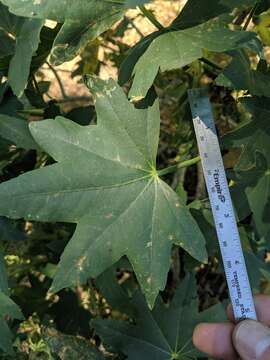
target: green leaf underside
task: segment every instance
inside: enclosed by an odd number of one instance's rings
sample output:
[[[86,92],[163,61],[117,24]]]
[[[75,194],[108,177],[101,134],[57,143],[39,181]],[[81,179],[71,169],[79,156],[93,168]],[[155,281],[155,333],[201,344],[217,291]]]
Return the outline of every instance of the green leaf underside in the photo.
[[[4,217],[0,217],[0,241],[16,241],[25,240],[25,234],[17,229],[12,222],[13,221]],[[0,289],[2,288],[1,283],[1,272],[0,275]],[[3,271],[1,265],[0,266],[0,271]],[[1,264],[1,255],[0,257],[0,264]]]
[[[192,346],[192,334],[195,326],[201,322],[212,322],[221,321],[226,318],[224,309],[221,304],[212,307],[201,313],[198,312],[198,301],[193,299],[196,297],[196,283],[194,278],[187,276],[178,289],[172,302],[169,307],[164,305],[161,300],[157,303],[152,312],[148,309],[140,294],[136,294],[133,300],[133,304],[136,310],[135,325],[125,322],[113,320],[93,320],[91,323],[104,342],[109,345],[115,351],[120,351],[127,355],[129,360],[146,359],[164,360],[177,359],[193,359],[197,356],[202,355]]]
[[[242,51],[238,51],[233,58],[232,62],[229,65],[217,78],[216,81],[217,85],[223,86],[231,88],[238,90],[248,90],[251,94],[259,96],[270,96],[270,76],[260,72],[256,70],[251,69],[251,65],[248,56]]]
[[[63,118],[32,123],[30,127],[33,136],[39,145],[59,163],[23,175],[0,185],[0,214],[15,218],[23,217],[27,219],[46,221],[61,221],[77,223],[76,231],[63,253],[52,287],[54,291],[86,281],[90,276],[95,277],[123,256],[127,255],[150,305],[153,304],[159,290],[164,288],[170,260],[170,251],[173,243],[180,245],[194,257],[202,261],[206,260],[204,239],[195,222],[185,207],[180,204],[178,196],[157,175],[155,164],[159,135],[159,111],[157,102],[150,109],[138,110],[127,100],[123,92],[114,81],[104,82],[95,78],[89,78],[88,85],[95,94],[98,125],[81,126]]]
[[[21,0],[2,0],[3,3],[9,7],[10,11],[20,16],[54,20],[63,24],[63,25],[55,40],[51,54],[50,61],[55,64],[59,64],[65,61],[71,60],[79,51],[83,47],[89,42],[111,27],[115,22],[119,20],[127,8],[143,4],[148,1],[138,0],[122,0],[118,1],[100,0],[83,0],[79,1],[67,0],[60,0],[56,2],[53,0],[27,0],[22,2]]]
[[[8,140],[11,144],[15,144],[18,148],[31,149],[37,149],[38,147],[31,134],[29,130],[28,123],[23,119],[22,119],[0,114],[0,137]]]
[[[134,80],[129,95],[136,98],[144,97],[152,84],[159,70],[164,71],[175,69],[189,64],[195,60],[203,56],[203,49],[216,52],[222,52],[243,47],[252,40],[256,39],[256,34],[250,32],[232,31],[226,28],[218,27],[215,22],[210,21],[203,24],[183,30],[170,32],[162,35],[153,40],[151,44],[143,55],[141,56],[134,69]]]
[[[174,20],[170,26],[171,28],[179,30],[189,28],[200,24],[223,14],[230,13],[236,8],[250,7],[256,3],[256,0],[218,0],[214,1],[210,0],[188,0],[178,16]]]
[[[12,340],[13,336],[10,330],[4,317],[4,316],[8,316],[12,318],[21,319],[23,319],[22,313],[16,304],[4,294],[0,292],[0,331],[1,336],[0,337],[0,349],[10,354],[13,352],[12,347]]]
[[[10,55],[14,53],[15,42],[14,38],[18,35],[23,24],[25,20],[24,18],[15,16],[15,15],[9,12],[7,7],[0,3],[0,11],[1,15],[0,19],[1,39],[1,40],[5,40],[3,44],[1,41],[1,53],[3,50],[3,56],[5,56]],[[7,45],[9,49],[8,53],[5,53],[3,47],[3,46]]]
[[[226,146],[242,148],[242,153],[236,166],[235,170],[240,180],[239,186],[242,186],[250,208],[253,213],[253,217],[257,228],[261,236],[265,236],[269,235],[270,227],[270,155],[270,144],[269,140],[270,136],[270,124],[269,120],[270,114],[270,103],[269,98],[264,98],[255,97],[251,98],[242,98],[241,102],[254,116],[254,120],[236,130],[224,137],[224,142]]]
[[[30,72],[30,68],[32,57],[37,49],[39,44],[40,36],[40,32],[43,25],[44,21],[37,19],[27,19],[23,25],[18,36],[16,40],[16,44],[14,56],[13,56],[9,65],[8,80],[11,87],[13,91],[18,97],[22,96],[27,83]]]
[[[8,283],[6,270],[5,265],[5,261],[3,256],[0,252],[0,292],[2,292],[6,294],[8,294]]]
[[[0,24],[0,30],[5,36],[4,46],[9,47],[8,55],[12,55],[9,65],[8,72],[8,81],[15,95],[19,97],[23,94],[25,88],[29,77],[31,60],[38,47],[40,36],[40,32],[43,25],[44,21],[39,19],[31,19],[15,16],[8,11],[7,7],[0,3],[0,11],[1,15]]]
[[[267,263],[262,259],[258,256],[249,251],[247,251],[244,253],[250,281],[253,292],[254,293],[259,293],[261,289],[261,287],[260,287],[262,279],[266,279],[268,278],[270,274],[269,270],[270,270],[269,264]]]
[[[188,0],[180,13],[174,20],[171,25],[172,28],[180,30],[180,29],[184,29],[192,27],[198,25],[211,19],[222,14],[230,12],[232,9],[224,4],[223,0],[218,0],[214,2],[211,0]]]

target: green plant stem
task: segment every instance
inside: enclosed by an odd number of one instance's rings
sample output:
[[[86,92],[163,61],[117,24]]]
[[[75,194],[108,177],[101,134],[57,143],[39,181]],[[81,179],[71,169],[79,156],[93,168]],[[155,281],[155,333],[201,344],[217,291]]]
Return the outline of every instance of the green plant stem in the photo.
[[[24,114],[38,116],[43,116],[44,114],[44,110],[42,109],[27,109],[29,110],[25,109],[27,110],[18,110],[17,113],[19,114],[26,115]]]
[[[43,95],[41,93],[36,79],[34,74],[33,73],[32,78],[34,87],[37,92],[41,97],[43,100]]]
[[[53,73],[57,81],[61,92],[64,99],[68,98],[67,97],[67,95],[66,95],[64,87],[60,78],[57,72],[51,64],[47,61],[46,62],[47,65]]]
[[[124,18],[136,31],[143,39],[144,35],[136,25],[133,20],[128,17],[129,16],[124,16]]]
[[[196,164],[201,160],[199,155],[197,157],[190,159],[174,165],[158,171],[158,175],[161,176],[166,175],[170,173],[174,172],[179,169],[191,166],[192,165]]]
[[[158,21],[152,13],[143,6],[139,6],[139,8],[143,14],[157,29],[162,30],[164,29],[163,25]]]
[[[201,61],[206,64],[216,69],[216,70],[220,70],[218,71],[222,70],[222,67],[221,67],[215,63],[206,58],[202,57],[201,59],[200,57],[200,61]]]
[[[252,19],[253,16],[255,12],[259,2],[257,1],[251,10],[247,18],[245,23],[244,24],[242,30],[246,30],[249,24]]]

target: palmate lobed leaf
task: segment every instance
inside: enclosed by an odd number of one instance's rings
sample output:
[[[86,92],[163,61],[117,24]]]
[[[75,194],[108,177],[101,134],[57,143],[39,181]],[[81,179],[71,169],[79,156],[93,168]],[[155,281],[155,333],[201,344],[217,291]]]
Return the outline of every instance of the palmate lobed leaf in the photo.
[[[135,315],[132,316],[133,322],[121,321],[110,319],[96,319],[91,321],[91,324],[103,341],[111,350],[125,354],[131,360],[143,359],[168,360],[184,360],[195,359],[204,355],[195,349],[192,343],[192,334],[195,326],[201,322],[214,322],[226,320],[225,310],[222,304],[218,304],[200,313],[198,310],[198,299],[196,299],[196,282],[193,276],[188,275],[182,282],[178,289],[171,303],[165,305],[160,298],[152,311],[150,311],[140,294],[137,292],[131,302],[135,309]]]
[[[22,16],[40,19],[48,19],[56,21],[63,24],[55,40],[51,54],[50,61],[56,65],[72,59],[88,42],[94,39],[113,25],[117,21],[118,21],[127,9],[149,2],[148,0],[82,0],[78,1],[70,0],[59,0],[56,2],[53,0],[22,0],[1,0],[2,3],[9,7],[10,11],[17,15]]]
[[[185,206],[181,204],[177,195],[168,185],[159,178],[155,166],[160,124],[158,105],[157,101],[151,108],[141,110],[135,109],[115,82],[111,80],[107,82],[91,77],[88,81],[88,85],[95,94],[98,125],[81,126],[64,118],[32,123],[30,127],[32,135],[38,144],[59,163],[23,175],[0,185],[0,214],[10,217],[44,221],[60,221],[77,223],[77,228],[62,256],[52,287],[53,291],[57,291],[64,287],[72,286],[86,281],[90,276],[95,277],[126,254],[130,261],[149,304],[153,305],[159,290],[164,288],[169,267],[171,247],[173,243],[181,246],[199,261],[206,261],[206,255],[204,239],[196,223]]]
[[[189,64],[195,60],[203,56],[203,49],[215,52],[222,52],[244,47],[253,42],[256,44],[257,42],[255,33],[240,31],[232,31],[227,28],[221,27],[214,21],[211,20],[203,24],[182,30],[176,31],[170,31],[155,38],[141,57],[136,64],[133,71],[134,77],[133,83],[130,91],[129,96],[135,98],[141,98],[146,96],[148,90],[152,84],[159,70],[166,71],[179,68]]]

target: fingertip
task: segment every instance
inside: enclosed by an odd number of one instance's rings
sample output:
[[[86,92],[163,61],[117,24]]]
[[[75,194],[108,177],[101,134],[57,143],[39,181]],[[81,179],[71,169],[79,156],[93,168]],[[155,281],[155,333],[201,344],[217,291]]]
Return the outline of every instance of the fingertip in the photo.
[[[201,351],[210,355],[214,357],[233,360],[237,358],[235,351],[232,344],[232,334],[234,325],[228,322],[229,323],[211,323],[213,324],[202,323],[196,326],[193,333],[193,343],[195,347]]]
[[[255,305],[258,321],[259,321],[268,326],[270,326],[270,296],[264,295],[258,295],[254,297]]]
[[[231,302],[227,307],[227,316],[229,320],[230,321],[234,323],[235,323],[235,320],[233,310]]]
[[[254,305],[255,303],[256,312],[258,320],[268,326],[270,326],[270,296],[259,294],[261,295],[256,295],[254,298]],[[235,323],[235,321],[232,306],[230,303],[227,308],[227,316],[230,321],[234,323]]]

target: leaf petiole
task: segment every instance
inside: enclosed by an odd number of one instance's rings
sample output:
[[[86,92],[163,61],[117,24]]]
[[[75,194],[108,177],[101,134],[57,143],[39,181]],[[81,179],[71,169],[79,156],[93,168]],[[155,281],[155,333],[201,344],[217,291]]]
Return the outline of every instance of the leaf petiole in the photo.
[[[197,163],[201,160],[199,155],[197,157],[190,159],[174,165],[158,171],[158,175],[161,176],[166,175],[170,173],[174,172],[179,169],[183,168],[188,167]]]
[[[164,29],[163,25],[158,21],[152,13],[152,12],[145,8],[145,6],[141,5],[143,6],[139,6],[139,8],[143,14],[157,29],[162,30]]]

